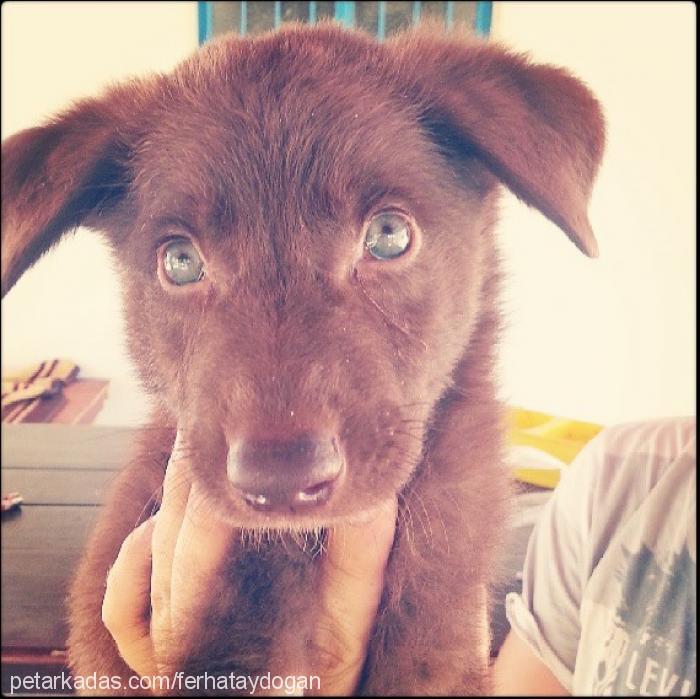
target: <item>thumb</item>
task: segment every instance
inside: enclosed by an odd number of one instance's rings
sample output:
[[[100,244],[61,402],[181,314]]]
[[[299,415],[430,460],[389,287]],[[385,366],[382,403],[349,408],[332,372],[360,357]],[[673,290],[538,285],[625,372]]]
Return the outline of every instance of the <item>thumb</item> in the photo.
[[[140,525],[126,538],[108,575],[102,609],[103,623],[113,638],[120,654],[125,662],[140,676],[156,674],[157,670],[150,633],[150,585],[151,563],[151,538],[155,520],[151,518]]]

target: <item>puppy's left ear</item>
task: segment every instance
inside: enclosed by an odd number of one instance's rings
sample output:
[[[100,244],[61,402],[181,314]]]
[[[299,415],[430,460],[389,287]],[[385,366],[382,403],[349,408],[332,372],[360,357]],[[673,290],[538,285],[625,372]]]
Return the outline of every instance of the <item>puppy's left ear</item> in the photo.
[[[581,251],[592,257],[597,256],[598,247],[587,217],[587,209],[592,187],[603,153],[605,127],[601,107],[587,87],[562,69],[530,63],[525,56],[511,53],[496,44],[449,39],[417,30],[387,43],[399,61],[399,72],[411,98],[420,106],[422,123],[433,137],[438,136],[449,149],[476,155],[517,196],[539,210],[562,229]]]

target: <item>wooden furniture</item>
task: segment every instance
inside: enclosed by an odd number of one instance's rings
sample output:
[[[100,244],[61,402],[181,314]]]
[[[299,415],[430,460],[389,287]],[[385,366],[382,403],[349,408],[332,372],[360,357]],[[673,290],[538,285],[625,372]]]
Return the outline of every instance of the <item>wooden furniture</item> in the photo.
[[[58,675],[65,670],[64,650],[67,632],[65,598],[70,579],[107,487],[126,458],[134,431],[124,428],[55,425],[51,424],[2,425],[2,492],[17,491],[25,498],[20,510],[2,514],[2,692],[8,694],[10,687],[10,675]]]
[[[14,424],[19,423],[46,423],[72,425],[85,424],[91,424],[103,406],[108,393],[109,381],[102,379],[77,379],[65,385],[57,395],[38,398],[3,408],[2,422]]]
[[[67,633],[65,596],[74,570],[89,532],[95,521],[107,487],[126,460],[135,432],[132,428],[35,424],[2,425],[2,492],[17,491],[25,498],[19,511],[2,515],[2,692],[9,693],[11,676],[60,675],[67,672],[64,652]],[[532,518],[526,518],[512,531],[511,542],[506,552],[506,575],[494,598],[502,600],[506,592],[520,587],[517,572],[521,568]],[[508,627],[501,604],[493,615],[494,650],[500,646]]]

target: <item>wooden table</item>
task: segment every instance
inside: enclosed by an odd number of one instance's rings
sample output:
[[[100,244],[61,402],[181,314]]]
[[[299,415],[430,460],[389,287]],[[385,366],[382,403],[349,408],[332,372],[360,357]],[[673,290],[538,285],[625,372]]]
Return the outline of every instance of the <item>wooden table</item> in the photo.
[[[10,675],[57,674],[65,670],[65,646],[67,634],[65,595],[87,536],[95,521],[106,489],[127,457],[136,430],[128,428],[42,424],[2,425],[2,492],[17,491],[25,498],[20,512],[4,514],[2,520],[2,692],[8,694]],[[501,600],[507,591],[520,589],[516,573],[520,571],[531,523],[513,529],[504,567],[509,572],[496,594]],[[499,647],[508,628],[501,604],[494,612],[492,623],[495,649]]]
[[[2,692],[9,692],[9,676],[35,673],[58,674],[65,666],[64,650],[67,634],[65,597],[69,583],[87,536],[96,518],[105,490],[126,458],[134,433],[132,429],[120,428],[42,424],[2,425],[2,492],[18,491],[24,498],[20,511],[2,514]]]

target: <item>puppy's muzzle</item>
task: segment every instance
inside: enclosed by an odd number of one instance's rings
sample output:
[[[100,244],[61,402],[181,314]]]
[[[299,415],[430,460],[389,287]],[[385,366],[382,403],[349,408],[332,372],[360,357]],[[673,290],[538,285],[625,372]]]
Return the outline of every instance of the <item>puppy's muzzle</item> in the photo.
[[[305,434],[289,440],[272,440],[244,439],[230,446],[227,461],[227,472],[230,481],[244,502],[256,510],[287,513],[308,512],[327,503],[340,482],[344,467],[344,461],[335,439],[326,436]]]

